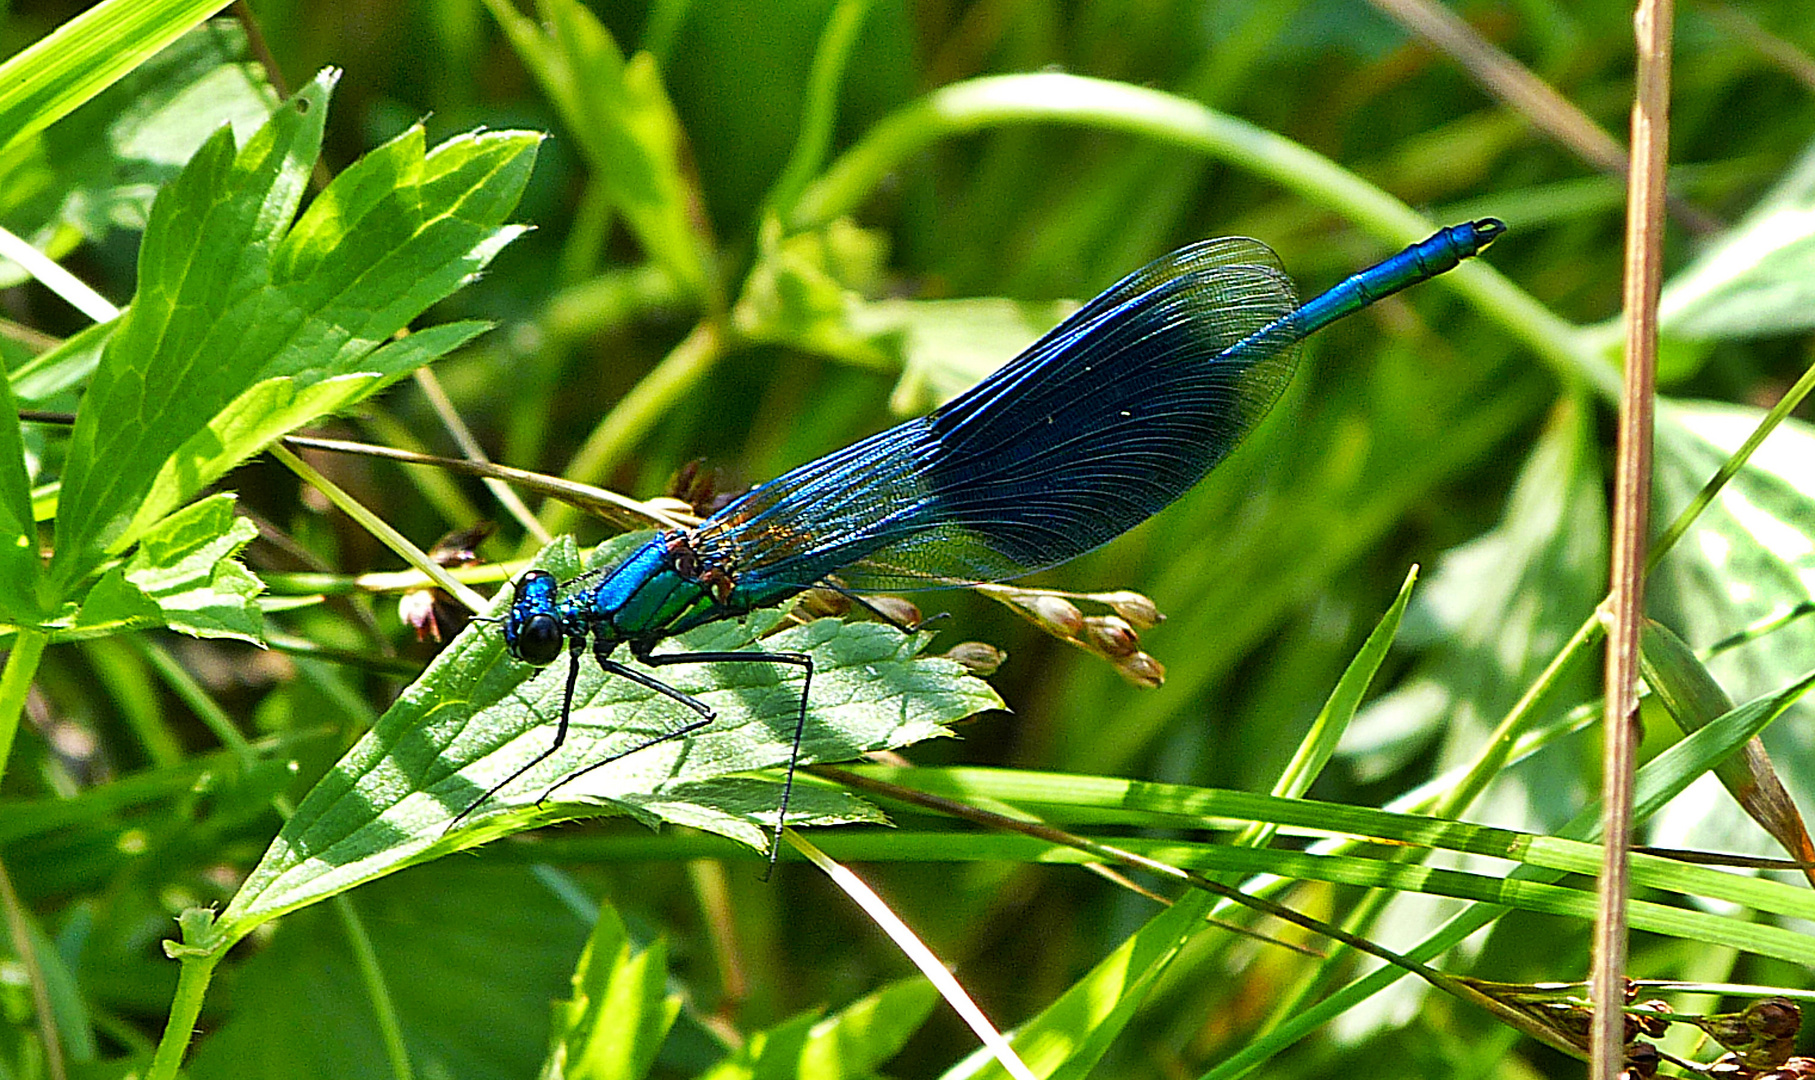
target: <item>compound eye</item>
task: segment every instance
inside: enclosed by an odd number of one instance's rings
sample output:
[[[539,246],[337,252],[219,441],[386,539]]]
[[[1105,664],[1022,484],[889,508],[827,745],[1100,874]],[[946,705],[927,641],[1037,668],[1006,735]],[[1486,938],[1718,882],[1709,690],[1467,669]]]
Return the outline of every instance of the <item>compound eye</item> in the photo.
[[[518,659],[538,666],[549,664],[560,655],[563,636],[558,622],[554,616],[546,614],[536,614],[524,621],[511,644],[511,650]]]

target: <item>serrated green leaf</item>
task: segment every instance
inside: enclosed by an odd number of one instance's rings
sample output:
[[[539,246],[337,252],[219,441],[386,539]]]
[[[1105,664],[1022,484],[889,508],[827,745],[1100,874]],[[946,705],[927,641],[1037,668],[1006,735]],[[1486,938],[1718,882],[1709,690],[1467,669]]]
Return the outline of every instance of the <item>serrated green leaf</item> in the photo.
[[[900,980],[868,995],[814,1025],[801,1052],[798,1074],[803,1080],[836,1080],[880,1074],[884,1065],[898,1053],[910,1037],[917,1032],[940,1001],[937,990],[922,977]]]
[[[537,135],[512,132],[481,133],[452,139],[424,155],[421,129],[413,128],[343,172],[288,231],[316,156],[334,74],[330,70],[296,95],[239,151],[225,128],[209,140],[156,202],[141,248],[138,294],[107,344],[73,433],[60,506],[54,572],[65,590],[279,430],[354,401],[474,333],[471,324],[426,331],[387,347],[379,347],[423,310],[479,271],[520,229],[503,225],[533,165]],[[256,413],[281,404],[272,420]]]
[[[244,391],[173,453],[162,467],[126,533],[136,535],[150,523],[167,514],[193,492],[197,477],[217,478],[272,440],[318,417],[338,411],[367,396],[415,369],[462,345],[488,328],[489,324],[469,321],[436,326],[388,344],[357,362],[366,371],[309,382],[307,377],[283,376],[262,381]]]
[[[696,784],[676,785],[662,796],[640,803],[630,812],[652,825],[662,821],[715,833],[755,848],[762,848],[770,841],[773,830],[762,822],[773,817],[781,792],[776,782],[731,778]],[[788,818],[789,825],[888,824],[887,816],[872,804],[846,791],[797,786],[789,799]]]
[[[900,980],[849,1005],[832,1016],[821,1019],[816,1011],[797,1014],[766,1030],[757,1032],[742,1046],[701,1075],[701,1080],[754,1080],[792,1078],[803,1080],[836,1080],[877,1075],[882,1067],[919,1028],[939,1000],[937,991],[922,978]]]
[[[264,586],[233,559],[257,534],[256,525],[233,515],[234,496],[222,493],[178,511],[147,533],[126,565],[109,570],[89,593],[68,636],[81,637],[101,632],[159,624],[198,637],[238,639],[256,643],[261,640],[262,616],[255,600]]]
[[[18,410],[8,381],[0,380],[0,620],[23,625],[36,624],[46,613],[42,587],[44,580],[37,525],[33,513],[31,489]]]
[[[735,774],[775,769],[789,761],[801,684],[793,669],[758,663],[664,667],[658,677],[716,709],[717,721],[685,738],[661,743],[569,780],[575,770],[667,732],[693,715],[663,696],[583,662],[568,739],[562,750],[487,800],[452,834],[449,826],[485,793],[550,746],[567,676],[565,659],[541,671],[509,659],[496,626],[476,624],[454,641],[302,803],[219,921],[224,933],[237,937],[261,922],[381,875],[530,826],[607,810],[658,820],[681,819],[753,840],[772,824],[778,799],[753,799],[749,783],[725,782]],[[951,661],[918,655],[929,638],[878,625],[821,620],[762,639],[763,648],[809,652],[816,663],[800,762],[833,761],[945,734],[945,724],[1001,703],[992,690]],[[737,649],[775,622],[773,611],[744,624],[712,624],[664,644],[664,651]],[[570,541],[546,549],[537,564],[566,579],[581,570]],[[646,536],[631,535],[601,547],[590,560],[593,566],[612,564]],[[835,816],[836,804],[805,795],[804,804],[822,820]],[[502,589],[492,613],[508,606],[510,591]]]
[[[230,122],[241,137],[248,137],[279,102],[257,66],[245,60],[244,33],[235,21],[219,20],[193,29],[35,139],[17,143],[0,157],[0,222],[55,257],[82,239],[99,240],[115,229],[143,229],[156,189],[169,180],[222,122]],[[0,258],[0,288],[23,278],[24,270]]]
[[[542,28],[518,12],[510,0],[485,0],[515,50],[542,87],[646,253],[671,274],[687,293],[697,296],[705,293],[711,271],[701,242],[692,225],[690,190],[682,165],[683,130],[662,83],[656,59],[645,52],[626,59],[607,28],[577,0],[537,0]]]
[[[668,974],[665,944],[659,939],[640,952],[635,951],[621,920],[610,903],[602,906],[590,940],[577,965],[572,979],[573,997],[554,1006],[554,1047],[541,1073],[543,1080],[638,1080],[647,1074],[680,1009],[680,996],[666,992]]]
[[[779,1024],[755,1033],[727,1057],[700,1075],[699,1080],[786,1080],[797,1075],[796,1068],[812,1028],[819,1018],[816,1012],[795,1014]]]

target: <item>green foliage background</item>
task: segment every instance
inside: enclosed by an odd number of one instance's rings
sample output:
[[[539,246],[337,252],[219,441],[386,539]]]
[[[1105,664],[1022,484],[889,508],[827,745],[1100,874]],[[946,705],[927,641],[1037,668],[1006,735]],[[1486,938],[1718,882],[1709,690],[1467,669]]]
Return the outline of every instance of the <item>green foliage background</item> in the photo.
[[[19,918],[0,966],[0,1066],[10,1075],[122,1076],[145,1067],[181,989],[161,943],[188,909],[186,945],[212,969],[191,1076],[963,1076],[974,1042],[844,896],[798,862],[759,882],[758,855],[707,833],[619,818],[513,835],[451,860],[437,819],[372,816],[413,836],[359,853],[394,875],[350,891],[327,872],[248,919],[284,817],[365,733],[410,730],[499,660],[471,635],[382,726],[379,718],[430,659],[370,573],[402,563],[270,457],[227,470],[283,430],[314,420],[369,441],[457,453],[421,384],[395,381],[426,360],[492,459],[649,498],[701,456],[734,488],[775,475],[962,390],[1056,318],[1053,300],[1085,299],[1146,260],[1205,235],[1254,235],[1276,248],[1308,296],[1423,234],[1394,198],[1442,224],[1493,214],[1512,226],[1485,261],[1333,326],[1309,344],[1294,387],[1242,450],[1174,508],[1039,584],[1146,592],[1169,619],[1141,637],[1168,677],[1149,691],[969,592],[920,597],[943,647],[974,638],[1008,650],[994,692],[919,660],[914,735],[972,712],[953,738],[910,747],[901,783],[1023,810],[1221,875],[1282,874],[1280,900],[1403,948],[1471,900],[1514,908],[1442,966],[1511,983],[1582,978],[1592,883],[1565,839],[1596,793],[1598,733],[1568,713],[1597,693],[1590,663],[1565,674],[1526,722],[1550,739],[1466,798],[1456,777],[1600,601],[1605,579],[1607,398],[1617,350],[1624,181],[1596,172],[1359,0],[918,4],[740,0],[514,9],[505,1],[254,2],[275,66],[320,109],[284,111],[231,23],[216,21],[150,61],[113,44],[12,96],[0,79],[0,221],[130,311],[113,334],[0,260],[0,350],[19,406],[85,411],[74,432],[35,424],[5,433],[0,590],[25,717],[0,797],[1,902]],[[1030,1024],[1029,1058],[1041,1075],[1518,1076],[1576,1067],[1472,1007],[1408,981],[1298,1036],[1277,1033],[1367,966],[1317,960],[1203,925],[1200,895],[1169,910],[1068,864],[1076,857],[887,803],[895,825],[810,832],[863,870],[1004,1027]],[[1661,528],[1808,366],[1815,182],[1809,14],[1800,4],[1688,6],[1678,19],[1671,239],[1657,490]],[[1659,568],[1651,612],[1699,648],[1808,603],[1815,578],[1815,438],[1792,421]],[[1633,975],[1806,987],[1806,895],[1661,865],[1645,872]],[[1463,3],[1453,9],[1611,131],[1623,133],[1631,83],[1630,10],[1616,3]],[[477,482],[340,456],[310,463],[417,545],[483,518],[506,523],[480,554],[515,571],[538,547]],[[1781,713],[1765,739],[1793,795],[1815,782],[1806,688],[1815,632],[1794,619],[1708,665],[1730,702],[1777,695],[1723,729],[1728,749]],[[151,195],[244,214],[209,283],[155,272],[160,229]],[[1651,824],[1659,845],[1781,854],[1711,781],[1680,797]],[[1392,651],[1326,769],[1294,755],[1356,707],[1336,689],[1415,563],[1425,567]],[[1441,878],[1373,852],[1321,869],[1295,852],[1322,829],[1401,841],[1477,876]],[[641,811],[651,821],[759,820],[767,795],[731,785]],[[188,324],[235,381],[213,388],[160,380],[154,357]],[[147,55],[206,10],[145,4],[161,39],[107,9],[96,20]],[[0,56],[42,39],[76,12],[0,6]],[[1288,852],[1247,856],[1202,834],[1259,819],[1286,827]],[[1525,830],[1446,843],[1372,806]],[[1360,817],[1229,796],[1274,790],[1284,771]],[[854,668],[870,663],[865,629],[803,634]],[[215,197],[192,154],[219,177],[267,169],[269,193]],[[1578,876],[1551,892],[1509,886],[1506,865],[1462,851]],[[616,529],[549,503],[541,521],[590,545]],[[255,132],[274,108],[297,148],[259,165]],[[1663,709],[1647,705],[1653,755],[1681,737]],[[1669,792],[1711,767],[1662,758]],[[808,820],[862,817],[827,793]],[[133,427],[118,419],[161,392],[169,401]],[[208,319],[158,290],[184,280]],[[1743,906],[1710,916],[1691,897]]]

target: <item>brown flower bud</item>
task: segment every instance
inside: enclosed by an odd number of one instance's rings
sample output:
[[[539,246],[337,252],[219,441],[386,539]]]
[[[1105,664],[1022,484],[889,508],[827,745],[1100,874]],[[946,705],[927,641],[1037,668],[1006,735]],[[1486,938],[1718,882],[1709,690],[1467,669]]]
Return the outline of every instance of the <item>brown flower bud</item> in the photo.
[[[1112,616],[1087,616],[1083,621],[1085,633],[1083,640],[1092,650],[1112,659],[1132,656],[1139,650],[1139,640],[1133,628],[1122,617]]]
[[[986,677],[994,674],[1006,660],[1008,655],[1004,650],[983,642],[971,641],[958,644],[944,654],[945,658],[953,660],[964,666],[971,674]]]
[[[1163,665],[1149,654],[1142,652],[1137,652],[1117,662],[1116,666],[1119,673],[1128,681],[1137,686],[1148,688],[1157,688],[1165,682],[1165,670]]]
[[[1135,628],[1141,630],[1150,629],[1164,621],[1165,617],[1150,598],[1134,590],[1120,590],[1094,595],[1093,598],[1109,606],[1122,618]]]

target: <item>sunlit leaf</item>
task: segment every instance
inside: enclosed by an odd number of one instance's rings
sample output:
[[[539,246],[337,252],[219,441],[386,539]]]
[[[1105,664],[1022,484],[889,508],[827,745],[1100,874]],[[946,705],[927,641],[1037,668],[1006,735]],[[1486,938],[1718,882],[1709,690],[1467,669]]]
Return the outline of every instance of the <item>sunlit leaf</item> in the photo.
[[[574,771],[672,730],[693,716],[664,696],[584,662],[569,734],[563,749],[476,807],[480,797],[550,746],[567,676],[565,659],[541,671],[508,658],[497,626],[477,623],[455,640],[301,804],[219,921],[234,937],[267,919],[398,869],[541,823],[603,812],[696,825],[760,847],[773,823],[781,788],[732,775],[784,767],[791,756],[801,686],[795,668],[761,663],[686,665],[661,668],[659,678],[712,706],[718,719],[686,737],[659,743],[574,778]],[[918,655],[930,639],[876,624],[819,620],[762,639],[762,648],[808,652],[816,660],[800,762],[843,760],[945,734],[944,724],[1001,704],[991,689],[951,661]],[[774,624],[774,612],[747,625],[717,622],[664,644],[664,651],[737,649]],[[801,824],[876,819],[856,801],[798,786],[789,817]],[[548,548],[542,564],[564,579],[580,571],[570,543]],[[602,546],[592,564],[610,564],[646,537],[632,535]],[[509,590],[501,590],[496,609],[509,603]],[[448,830],[473,806],[458,831]]]
[[[127,562],[106,572],[85,599],[69,637],[79,637],[101,632],[161,625],[196,637],[229,638],[259,642],[263,619],[255,600],[264,588],[234,557],[257,536],[257,529],[248,519],[233,516],[234,497],[220,493],[171,515],[146,534]]]
[[[474,323],[438,328],[386,346],[386,342],[431,304],[463,284],[521,229],[503,224],[529,175],[538,136],[502,131],[458,137],[426,152],[421,127],[411,128],[344,171],[291,227],[317,153],[334,74],[330,70],[302,90],[242,147],[222,127],[157,199],[140,249],[138,289],[130,309],[115,326],[78,415],[63,479],[53,571],[66,589],[282,430],[368,395],[478,331]]]
[[[1741,338],[1797,332],[1815,327],[1815,146],[1811,146],[1771,193],[1754,206],[1744,219],[1707,247],[1691,265],[1670,279],[1660,297],[1659,324],[1666,335],[1683,338]]]
[[[1704,647],[1760,621],[1782,616],[1815,598],[1815,480],[1815,430],[1792,418],[1772,434],[1659,566],[1652,578],[1650,608],[1694,646]],[[1763,412],[1751,408],[1704,402],[1670,402],[1659,410],[1656,498],[1661,522],[1675,514],[1755,428]],[[1815,624],[1799,618],[1708,661],[1708,669],[1731,696],[1741,698],[1765,692],[1800,675],[1815,652]],[[1711,780],[1687,793],[1661,817],[1653,843],[1767,854],[1770,842]],[[1777,724],[1764,740],[1791,790],[1809,790],[1815,783],[1815,735],[1806,723]],[[1805,705],[1796,715],[1811,715]]]
[[[681,997],[668,991],[667,947],[659,939],[640,951],[634,948],[616,910],[608,904],[602,906],[591,936],[572,976],[572,996],[554,1005],[554,1047],[542,1071],[542,1080],[639,1080],[647,1074],[682,1005]]]

